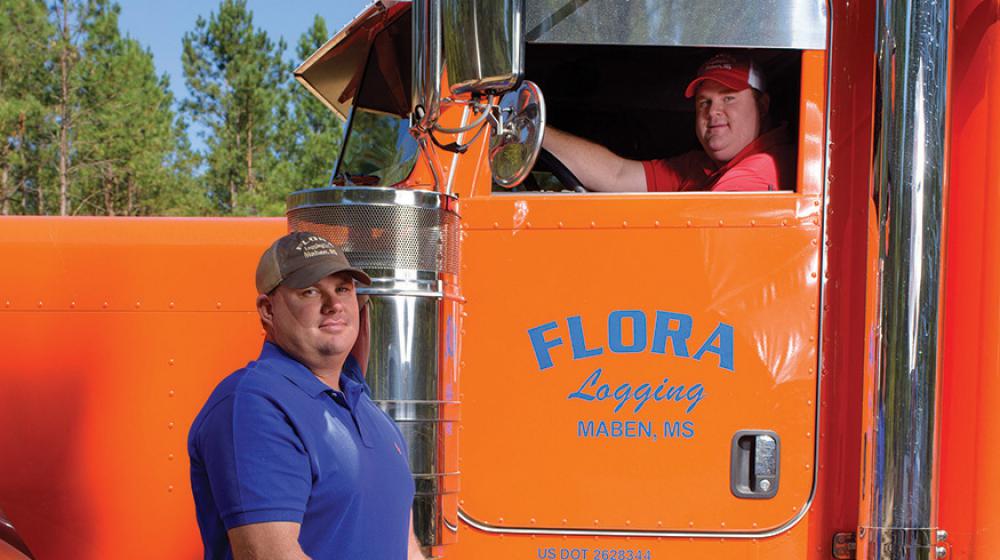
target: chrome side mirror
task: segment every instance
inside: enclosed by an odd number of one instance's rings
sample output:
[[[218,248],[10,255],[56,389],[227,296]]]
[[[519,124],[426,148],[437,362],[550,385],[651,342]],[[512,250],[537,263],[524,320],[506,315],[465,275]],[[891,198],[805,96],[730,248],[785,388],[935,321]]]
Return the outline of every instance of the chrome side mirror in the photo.
[[[545,124],[545,108],[543,96],[537,85],[525,80],[517,90],[509,92],[501,98],[498,107],[495,132],[490,139],[490,147],[489,154],[493,181],[503,187],[509,188],[519,185],[529,174],[541,149]]]

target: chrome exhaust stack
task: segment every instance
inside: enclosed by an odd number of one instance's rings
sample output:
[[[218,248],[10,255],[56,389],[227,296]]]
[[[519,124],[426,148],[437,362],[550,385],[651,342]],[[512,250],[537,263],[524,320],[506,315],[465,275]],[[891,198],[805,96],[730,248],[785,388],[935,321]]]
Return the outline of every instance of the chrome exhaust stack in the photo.
[[[437,192],[366,187],[337,187],[300,191],[288,196],[287,216],[290,231],[310,231],[341,245],[351,263],[367,272],[373,280],[372,286],[358,290],[369,299],[370,350],[366,378],[376,403],[396,421],[406,441],[411,469],[415,478],[414,525],[418,539],[433,558],[443,555],[442,546],[455,542],[457,536],[458,488],[458,326],[460,298],[457,284],[460,227],[456,198]]]
[[[945,551],[939,544],[942,535],[937,528],[937,456],[939,412],[939,329],[945,187],[947,80],[949,2],[929,0],[880,0],[877,5],[877,103],[875,147],[874,197],[879,219],[878,270],[869,280],[876,323],[869,341],[868,394],[873,404],[864,441],[865,457],[858,536],[858,558],[873,560],[920,560],[936,558]]]

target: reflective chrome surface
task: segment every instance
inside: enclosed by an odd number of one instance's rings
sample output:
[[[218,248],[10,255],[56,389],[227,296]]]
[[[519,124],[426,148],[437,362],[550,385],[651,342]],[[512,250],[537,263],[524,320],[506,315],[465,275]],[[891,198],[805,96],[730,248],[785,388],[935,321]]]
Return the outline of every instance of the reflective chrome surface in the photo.
[[[435,373],[440,370],[440,319],[439,300],[431,297],[399,296],[377,296],[371,298],[371,354],[367,379],[374,399],[396,422],[406,441],[410,465],[416,484],[414,507],[414,520],[421,542],[426,545],[443,544],[451,534],[441,530],[446,521],[456,519],[456,510],[447,511],[447,505],[457,497],[458,485],[457,465],[446,465],[445,432],[456,435],[459,421],[457,394],[449,401]]]
[[[517,90],[505,94],[499,104],[500,124],[490,138],[490,162],[493,179],[498,185],[509,188],[519,185],[527,177],[534,165],[542,146],[546,120],[544,99],[541,91],[534,82],[526,81]]]
[[[458,510],[457,442],[459,411],[457,380],[456,324],[459,301],[455,279],[458,269],[459,221],[456,198],[436,192],[362,187],[336,187],[295,192],[288,199],[289,230],[317,232],[342,246],[351,263],[364,269],[373,279],[372,285],[358,290],[369,297],[370,352],[366,378],[376,402],[396,421],[404,438],[417,489],[414,504],[414,526],[418,538],[433,557],[440,554],[439,546],[454,542]]]
[[[412,7],[413,40],[412,61],[412,76],[413,112],[411,116],[411,126],[415,129],[421,131],[429,130],[437,120],[439,113],[441,71],[442,67],[441,46],[441,8],[439,0],[414,0]]]
[[[528,42],[543,43],[742,47],[812,49],[825,49],[828,13],[825,0],[750,0],[738,2],[723,0],[634,0],[627,2],[616,0],[526,0],[526,38]]]
[[[332,187],[295,192],[287,198],[289,229],[310,231],[324,236],[342,247],[353,264],[370,272],[378,287],[391,288],[388,280],[410,283],[421,279],[420,272],[456,274],[458,270],[459,217],[454,209],[457,205],[455,198],[436,192],[363,187]],[[410,284],[406,289],[416,289]]]
[[[879,222],[878,267],[876,291],[876,333],[870,349],[875,373],[872,430],[867,436],[868,451],[863,497],[871,507],[862,513],[858,544],[867,559],[933,559],[932,540],[917,538],[937,524],[933,507],[937,409],[939,386],[937,366],[940,345],[938,329],[942,258],[946,94],[949,3],[926,0],[880,0],[877,7],[877,103],[874,183]]]
[[[506,91],[516,86],[523,73],[524,62],[523,45],[523,0],[440,0],[442,5],[442,36],[451,91],[456,94],[472,91],[497,93]]]

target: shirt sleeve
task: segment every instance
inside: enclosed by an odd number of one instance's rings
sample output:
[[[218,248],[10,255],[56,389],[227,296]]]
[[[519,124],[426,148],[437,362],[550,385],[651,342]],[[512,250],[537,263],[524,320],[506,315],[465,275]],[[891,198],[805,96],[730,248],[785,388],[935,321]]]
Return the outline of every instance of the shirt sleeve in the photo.
[[[670,192],[679,191],[681,184],[681,178],[670,159],[654,160],[642,161],[646,179],[646,187],[648,192]]]
[[[312,478],[309,459],[303,444],[284,412],[266,396],[238,391],[218,403],[206,417],[198,438],[199,454],[206,470],[214,501],[226,529],[254,523],[284,521],[301,523],[311,490]]]

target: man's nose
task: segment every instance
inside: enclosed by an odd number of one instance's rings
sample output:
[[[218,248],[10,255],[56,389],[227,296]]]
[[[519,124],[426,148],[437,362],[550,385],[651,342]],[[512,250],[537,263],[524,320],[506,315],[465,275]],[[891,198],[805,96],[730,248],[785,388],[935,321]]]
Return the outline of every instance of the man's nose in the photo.
[[[322,311],[325,313],[331,313],[339,311],[344,306],[343,301],[334,294],[326,293],[323,296],[323,300]]]

